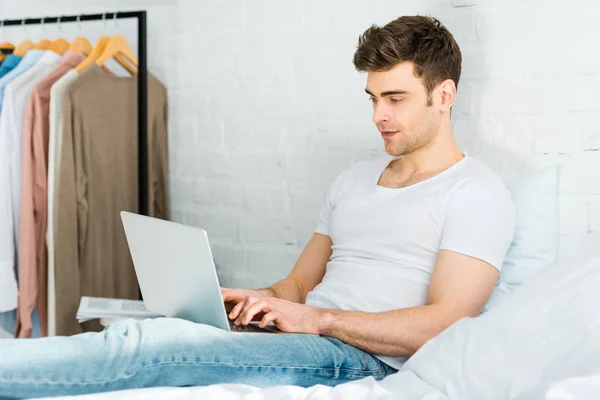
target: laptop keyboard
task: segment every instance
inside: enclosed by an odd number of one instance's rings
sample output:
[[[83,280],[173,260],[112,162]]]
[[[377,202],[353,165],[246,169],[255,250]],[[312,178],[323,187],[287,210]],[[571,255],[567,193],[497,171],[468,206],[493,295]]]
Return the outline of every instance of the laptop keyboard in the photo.
[[[261,328],[258,326],[253,324],[245,325],[236,325],[232,322],[234,321],[229,321],[230,328],[232,332],[244,332],[265,333],[274,333],[273,331],[269,329]]]

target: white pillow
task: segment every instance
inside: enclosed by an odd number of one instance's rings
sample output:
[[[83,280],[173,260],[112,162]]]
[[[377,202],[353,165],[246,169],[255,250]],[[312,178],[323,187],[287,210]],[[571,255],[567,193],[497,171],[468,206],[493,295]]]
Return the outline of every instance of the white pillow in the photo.
[[[516,209],[516,226],[515,235],[504,261],[498,281],[491,297],[483,311],[498,303],[505,295],[521,285],[538,272],[551,266],[556,262],[558,247],[558,167],[553,167],[527,175],[518,180],[506,184],[511,193]]]
[[[546,394],[545,400],[594,400],[598,399],[600,392],[600,375],[592,375],[594,376],[570,378],[552,385]]]
[[[389,376],[380,383],[389,391],[402,390],[397,386],[402,376],[411,375],[419,377],[421,386],[434,388],[450,399],[517,399],[521,400],[542,399],[551,384],[571,377],[592,375],[600,373],[600,281],[600,257],[583,262],[556,265],[538,274],[525,284],[506,296],[502,302],[477,318],[462,319],[428,342],[406,362],[398,374]]]

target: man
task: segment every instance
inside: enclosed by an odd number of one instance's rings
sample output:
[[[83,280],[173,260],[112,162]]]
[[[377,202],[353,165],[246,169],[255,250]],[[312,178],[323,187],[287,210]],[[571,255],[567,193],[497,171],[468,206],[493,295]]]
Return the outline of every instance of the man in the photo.
[[[501,179],[480,163],[462,153],[454,140],[450,117],[461,69],[461,53],[451,34],[433,17],[401,17],[382,27],[372,26],[360,38],[354,58],[355,68],[368,73],[366,89],[373,106],[373,120],[380,131],[389,157],[353,165],[332,183],[321,212],[318,227],[288,277],[270,287],[258,290],[222,289],[231,319],[242,325],[258,319],[263,326],[271,322],[287,334],[233,334],[209,326],[168,318],[137,322],[129,320],[111,325],[101,333],[87,333],[70,337],[0,341],[0,395],[17,397],[74,394],[152,386],[204,385],[231,382],[263,386],[286,384],[309,386],[316,384],[333,385],[369,376],[380,379],[400,368],[404,361],[428,341],[458,319],[478,315],[491,294],[514,232],[515,212],[511,198]]]

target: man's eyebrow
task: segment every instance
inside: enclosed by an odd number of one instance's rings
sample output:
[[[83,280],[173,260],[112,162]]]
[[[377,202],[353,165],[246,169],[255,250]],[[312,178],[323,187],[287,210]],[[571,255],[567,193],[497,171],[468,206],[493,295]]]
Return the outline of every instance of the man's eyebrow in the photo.
[[[381,93],[381,97],[384,97],[392,95],[404,95],[409,93],[408,91],[400,90],[391,90],[393,91],[389,91],[383,92]],[[367,89],[365,87],[365,92],[370,95],[376,97],[376,96]]]

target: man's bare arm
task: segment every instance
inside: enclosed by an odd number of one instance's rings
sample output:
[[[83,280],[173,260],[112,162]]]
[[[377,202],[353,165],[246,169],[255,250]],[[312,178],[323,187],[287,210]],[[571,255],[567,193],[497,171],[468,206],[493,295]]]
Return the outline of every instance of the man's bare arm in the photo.
[[[498,277],[498,270],[484,261],[447,250],[441,250],[439,254],[431,279],[428,296],[427,305],[378,313],[326,310],[321,310],[319,334],[331,336],[373,354],[396,356],[409,356],[416,352],[423,344],[441,332],[460,318],[478,315],[490,296]]]
[[[272,297],[296,303],[303,304],[308,293],[321,282],[325,273],[327,264],[332,254],[332,242],[329,236],[315,233],[307,244],[289,275],[285,278],[266,288],[256,290],[234,289],[222,288],[221,291],[230,320],[237,318],[242,310],[252,305],[265,296]],[[262,313],[251,317],[255,320],[262,318]]]
[[[317,285],[321,282],[325,273],[327,263],[330,259],[332,252],[332,242],[329,236],[315,233],[307,244],[289,275],[285,278],[266,288],[257,290],[266,295],[298,303],[304,303],[307,295]]]

